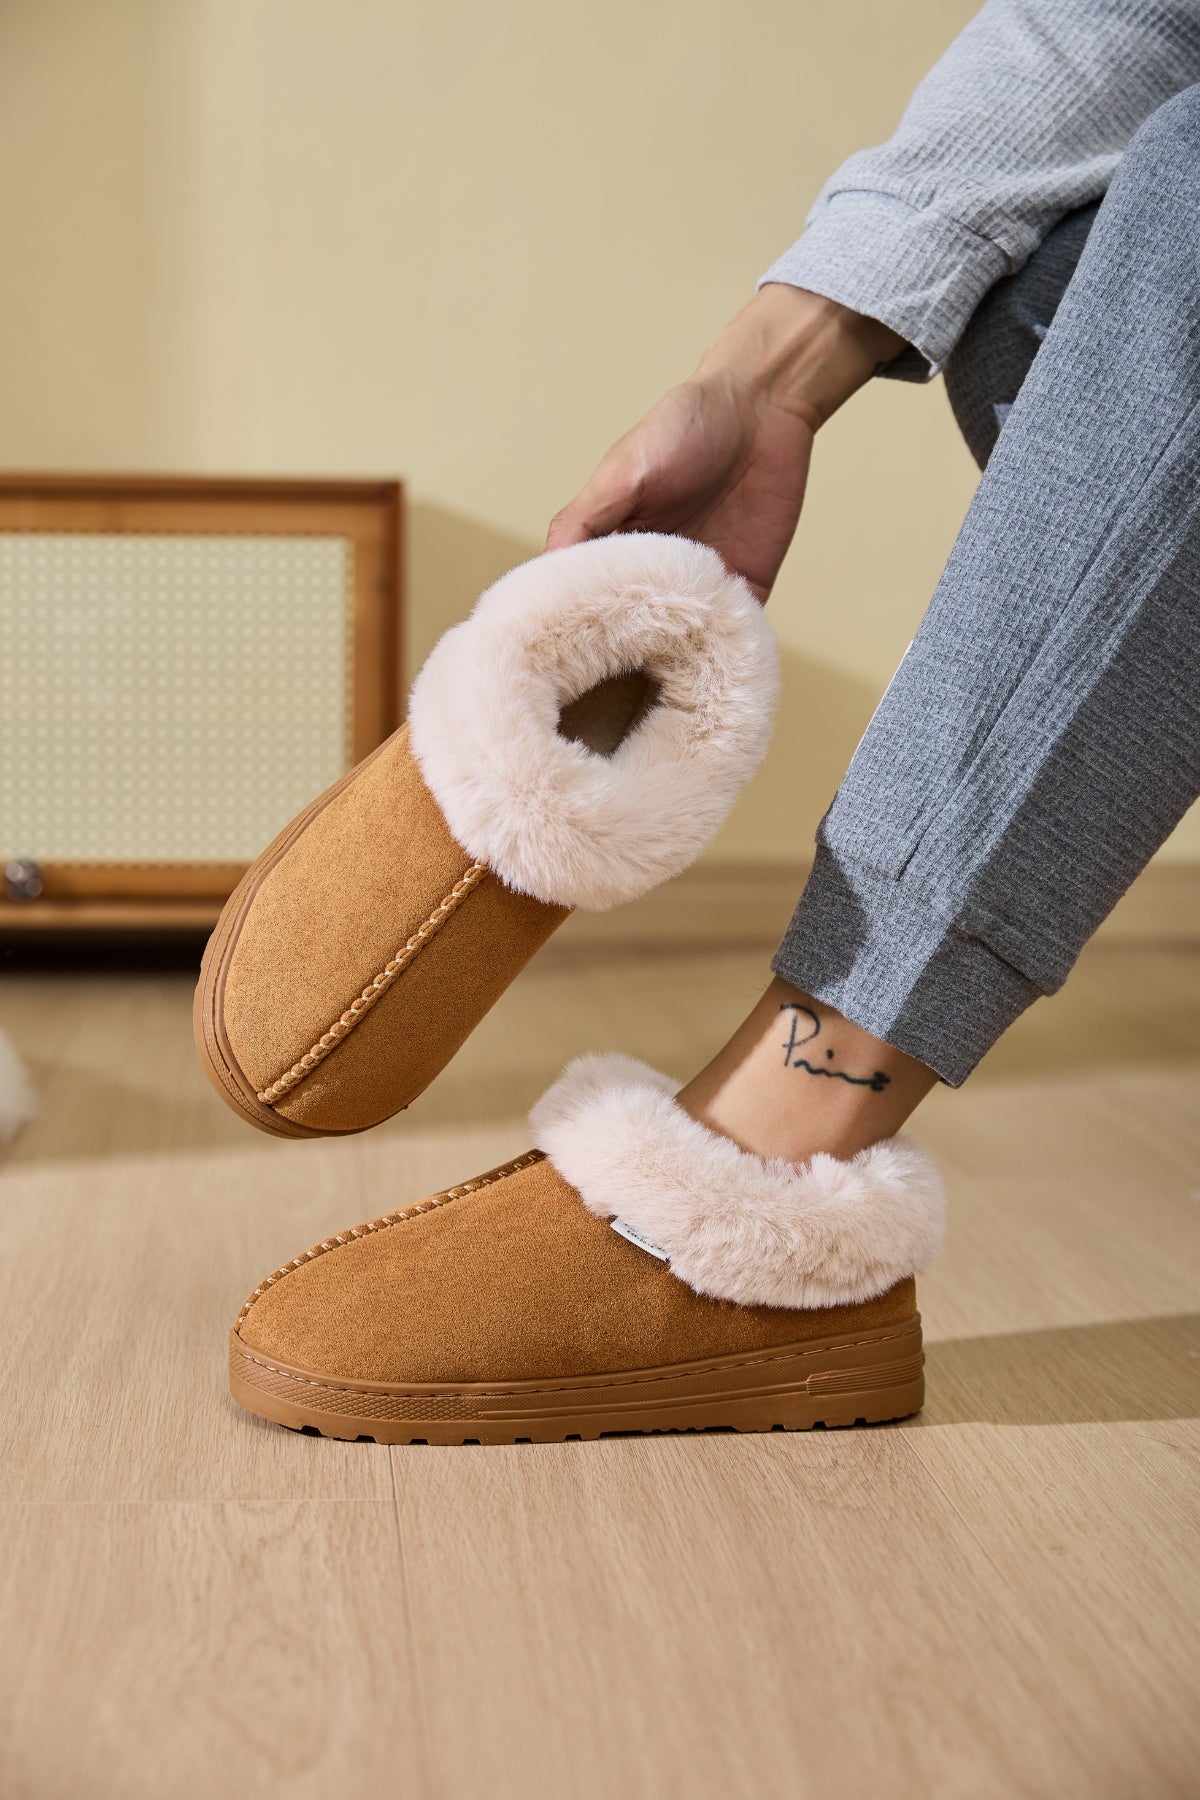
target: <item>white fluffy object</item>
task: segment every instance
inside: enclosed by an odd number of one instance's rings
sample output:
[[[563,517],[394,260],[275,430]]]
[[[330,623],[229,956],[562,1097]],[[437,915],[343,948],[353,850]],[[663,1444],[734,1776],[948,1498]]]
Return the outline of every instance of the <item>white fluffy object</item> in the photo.
[[[625,1055],[591,1055],[574,1060],[533,1109],[530,1119],[535,1141],[592,1212],[604,1218],[617,1217],[667,1253],[672,1272],[701,1294],[741,1304],[812,1308],[862,1301],[885,1292],[902,1278],[924,1272],[935,1260],[943,1235],[944,1197],[938,1173],[916,1146],[896,1136],[843,1161],[821,1153],[802,1166],[753,1156],[687,1115],[674,1099],[680,1085]]]
[[[722,823],[767,748],[779,682],[774,634],[746,583],[728,573],[715,551],[685,539],[653,533],[609,536],[545,554],[509,572],[483,594],[469,617],[438,642],[413,686],[409,714],[411,748],[457,842],[510,887],[555,904],[601,910],[638,896],[689,866]],[[645,670],[661,686],[657,701],[609,757],[559,733],[560,710],[609,677]]]
[[[0,1030],[0,1143],[7,1141],[34,1114],[34,1100],[32,1087],[25,1069],[9,1039]]]

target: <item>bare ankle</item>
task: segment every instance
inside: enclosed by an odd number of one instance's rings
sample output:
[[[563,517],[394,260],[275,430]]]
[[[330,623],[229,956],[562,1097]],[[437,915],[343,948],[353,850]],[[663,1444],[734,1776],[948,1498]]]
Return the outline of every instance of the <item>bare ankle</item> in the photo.
[[[822,1002],[775,978],[746,1020],[722,1050],[679,1094],[680,1103],[690,1114],[756,1154],[801,1163],[821,1151],[844,1159],[895,1133],[938,1080],[931,1069],[862,1029]]]

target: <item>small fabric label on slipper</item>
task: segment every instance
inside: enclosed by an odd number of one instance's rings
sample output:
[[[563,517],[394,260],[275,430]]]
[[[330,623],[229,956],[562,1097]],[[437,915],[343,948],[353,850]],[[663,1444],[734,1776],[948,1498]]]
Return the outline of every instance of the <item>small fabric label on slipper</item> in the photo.
[[[669,1253],[653,1243],[624,1221],[615,1218],[610,1221],[612,1229],[632,1244],[664,1262],[669,1261]]]

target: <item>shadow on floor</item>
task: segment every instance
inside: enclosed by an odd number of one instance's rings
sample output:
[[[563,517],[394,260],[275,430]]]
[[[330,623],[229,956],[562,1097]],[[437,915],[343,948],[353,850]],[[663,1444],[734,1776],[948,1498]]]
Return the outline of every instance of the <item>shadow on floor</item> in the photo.
[[[260,1137],[209,1092],[202,1078],[194,1080],[188,1069],[188,1093],[166,1092],[123,1079],[119,1070],[99,1071],[93,1067],[63,1066],[50,1070],[34,1059],[28,1066],[39,1108],[35,1117],[10,1143],[0,1148],[0,1168],[140,1155],[174,1155],[180,1152],[254,1148]]]
[[[912,1426],[922,1428],[971,1423],[1010,1425],[1051,1425],[1200,1419],[1200,1314],[1185,1314],[927,1343],[927,1405]]]

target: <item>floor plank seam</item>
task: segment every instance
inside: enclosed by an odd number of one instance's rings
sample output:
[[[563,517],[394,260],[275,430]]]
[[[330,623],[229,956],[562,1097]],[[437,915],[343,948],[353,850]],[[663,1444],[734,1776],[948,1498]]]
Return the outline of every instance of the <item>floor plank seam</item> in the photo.
[[[400,1509],[396,1473],[396,1447],[389,1447],[387,1451],[391,1490],[393,1519],[395,1523],[406,1641],[412,1673],[413,1697],[417,1728],[418,1776],[428,1800],[440,1800],[440,1790],[434,1774],[431,1734],[412,1600],[412,1588]]]

